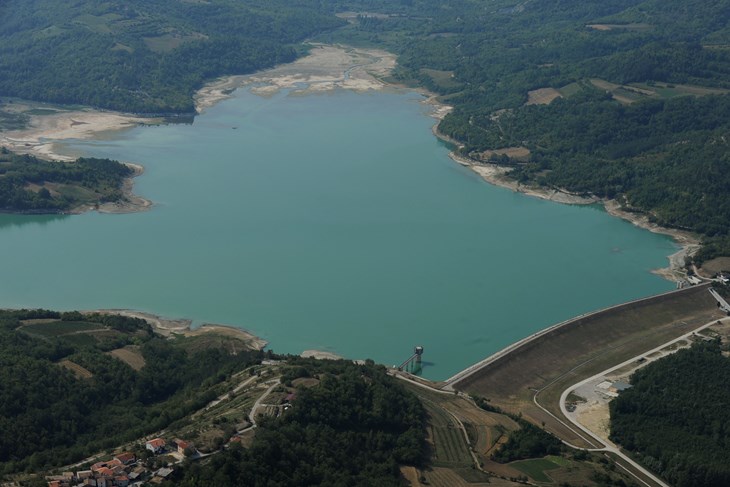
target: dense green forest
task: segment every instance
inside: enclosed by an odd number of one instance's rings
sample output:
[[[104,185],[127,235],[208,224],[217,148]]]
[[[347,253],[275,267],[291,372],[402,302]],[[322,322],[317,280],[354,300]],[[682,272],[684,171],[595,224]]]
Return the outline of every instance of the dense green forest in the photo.
[[[217,395],[211,387],[231,374],[261,360],[261,352],[242,352],[234,355],[219,349],[188,350],[175,341],[156,336],[144,320],[119,316],[85,315],[75,312],[62,313],[41,310],[5,311],[0,312],[0,475],[22,470],[39,471],[78,460],[92,453],[119,445],[160,429],[198,409]],[[136,346],[146,365],[138,371],[106,352],[126,345]],[[62,364],[69,361],[85,369],[90,375],[80,377]],[[60,334],[71,329],[94,332]]]
[[[261,423],[251,447],[246,450],[237,445],[211,458],[208,462],[196,462],[177,472],[177,477],[169,485],[190,486],[235,486],[239,485],[262,486],[297,485],[402,486],[399,464],[421,465],[425,458],[425,413],[419,400],[386,374],[384,367],[372,364],[356,365],[347,361],[323,361],[291,359],[289,370],[282,379],[285,383],[296,377],[316,377],[321,382],[312,388],[300,387],[290,409],[278,418],[269,418]]]
[[[132,176],[134,172],[131,168],[116,161],[94,158],[79,158],[73,163],[45,161],[29,155],[17,155],[3,148],[0,151],[0,211],[38,213],[53,213],[71,210],[84,204],[93,205],[108,202],[118,202],[124,198],[121,189],[124,179]]]
[[[9,0],[0,3],[0,95],[61,103],[76,103],[131,112],[154,113],[189,113],[194,111],[192,94],[205,80],[226,74],[245,73],[295,59],[294,44],[313,34],[341,25],[342,21],[333,16],[322,14],[313,2],[276,0],[216,0],[205,2],[170,0],[129,0],[58,2],[47,0]]]
[[[625,391],[610,404],[611,416],[611,439],[638,456],[642,463],[667,479],[670,484],[678,487],[701,486],[730,486],[730,410],[726,407],[730,402],[730,391],[727,386],[730,380],[730,359],[723,357],[719,343],[702,343],[650,364],[636,372],[631,378],[632,388]]]
[[[518,460],[536,458],[540,458],[549,455],[560,455],[563,450],[563,444],[558,438],[530,423],[525,420],[518,418],[520,429],[514,432],[510,433],[508,440],[497,450],[493,453],[492,458],[501,463],[506,463]]]

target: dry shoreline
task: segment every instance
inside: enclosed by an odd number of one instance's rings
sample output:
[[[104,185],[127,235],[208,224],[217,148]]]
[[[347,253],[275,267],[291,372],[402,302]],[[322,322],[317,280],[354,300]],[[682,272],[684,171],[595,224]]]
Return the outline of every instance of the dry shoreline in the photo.
[[[173,335],[192,336],[198,336],[209,333],[227,336],[239,339],[245,341],[252,350],[262,350],[269,344],[266,341],[241,328],[229,325],[215,324],[204,324],[194,329],[191,328],[192,321],[188,319],[172,319],[161,317],[157,315],[133,310],[117,309],[102,309],[82,312],[85,313],[97,313],[123,316],[142,319],[148,322],[156,333],[168,337]]]
[[[28,127],[20,130],[0,132],[0,145],[16,153],[27,154],[46,160],[69,162],[76,160],[75,156],[63,150],[61,146],[63,142],[74,139],[87,140],[97,138],[104,134],[134,127],[139,125],[159,123],[160,119],[144,118],[129,114],[85,108],[72,110],[43,103],[17,101],[3,106],[6,111],[22,114],[30,111]],[[82,205],[73,209],[69,213],[78,214],[94,210],[104,213],[128,213],[146,211],[152,207],[152,202],[134,194],[133,190],[135,178],[144,172],[143,166],[129,162],[122,162],[134,171],[132,175],[124,180],[121,189],[124,198],[120,202],[95,205]],[[38,116],[37,111],[48,112]]]
[[[165,318],[155,314],[126,309],[99,309],[97,310],[83,311],[84,314],[91,313],[118,315],[145,320],[153,329],[155,333],[167,337],[178,335],[189,337],[194,336],[200,336],[208,333],[230,337],[244,341],[251,350],[263,350],[268,346],[268,342],[246,330],[232,325],[205,323],[195,329],[191,328],[192,321],[188,319],[177,319]],[[314,358],[320,360],[340,360],[345,358],[332,352],[317,350],[305,350],[299,355],[304,358]]]
[[[700,236],[691,232],[663,227],[650,221],[647,215],[624,210],[618,200],[595,197],[588,197],[559,189],[549,189],[524,185],[508,177],[511,168],[489,163],[485,163],[460,155],[451,150],[449,156],[454,162],[472,170],[488,183],[530,196],[559,203],[577,205],[602,204],[605,210],[609,215],[623,219],[638,227],[655,233],[670,236],[679,247],[678,251],[668,256],[669,266],[651,271],[669,281],[677,281],[686,278],[685,257],[693,255],[701,246]],[[434,134],[441,139],[458,147],[458,142],[439,132],[436,124],[433,129]]]
[[[290,94],[297,95],[328,92],[337,89],[344,89],[360,92],[392,89],[396,90],[400,88],[385,82],[381,79],[390,74],[396,64],[396,55],[383,50],[355,48],[349,46],[318,44],[311,44],[311,50],[307,55],[289,63],[248,75],[226,76],[208,83],[194,95],[196,111],[201,114],[208,108],[223,100],[231,97],[236,89],[250,85],[251,92],[261,96],[271,96],[283,90],[290,90]]]

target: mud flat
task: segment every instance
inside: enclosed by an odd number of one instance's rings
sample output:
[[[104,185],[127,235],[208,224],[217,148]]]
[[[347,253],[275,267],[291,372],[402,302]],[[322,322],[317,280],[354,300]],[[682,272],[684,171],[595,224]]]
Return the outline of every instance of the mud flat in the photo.
[[[398,89],[380,79],[390,74],[396,64],[395,55],[381,50],[355,48],[337,45],[313,44],[309,54],[293,62],[249,75],[224,77],[208,84],[195,95],[196,110],[200,113],[216,103],[231,96],[237,88],[251,86],[251,91],[262,96],[270,96],[284,89],[291,90],[293,94],[306,94],[330,91],[336,89],[347,89],[359,92],[374,90]]]

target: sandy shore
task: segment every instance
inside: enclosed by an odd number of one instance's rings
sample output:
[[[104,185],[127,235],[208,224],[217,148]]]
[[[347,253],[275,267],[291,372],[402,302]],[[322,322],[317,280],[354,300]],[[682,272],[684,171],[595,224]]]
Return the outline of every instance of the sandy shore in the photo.
[[[117,112],[95,110],[90,108],[72,110],[35,102],[15,102],[3,105],[3,110],[26,115],[29,119],[28,126],[21,130],[0,132],[0,145],[20,154],[29,154],[43,159],[69,162],[75,160],[79,155],[70,154],[63,144],[70,140],[94,139],[106,133],[125,129],[144,124],[159,123],[159,119],[144,118]],[[127,213],[145,211],[152,207],[152,202],[134,194],[134,178],[144,173],[144,169],[141,165],[128,162],[123,162],[134,170],[133,175],[124,181],[121,189],[124,197],[122,201],[114,203],[106,203],[96,206],[85,205],[76,208],[70,212],[76,214],[94,210],[104,213]]]
[[[345,358],[341,356],[330,352],[315,350],[306,350],[299,355],[304,358],[313,358],[323,360],[339,360]]]
[[[233,326],[217,324],[204,324],[196,329],[191,329],[192,321],[187,319],[174,319],[164,318],[154,314],[131,310],[117,309],[102,309],[89,311],[84,313],[97,313],[117,315],[143,319],[149,323],[156,333],[165,336],[177,335],[190,336],[200,336],[206,334],[213,334],[226,336],[245,341],[251,350],[263,350],[269,343],[245,330]]]
[[[74,139],[92,139],[108,132],[126,129],[142,124],[159,123],[159,119],[144,118],[119,112],[95,110],[90,108],[78,109],[67,109],[53,105],[31,102],[16,102],[2,105],[5,111],[27,115],[29,119],[28,125],[25,129],[0,132],[0,145],[20,154],[30,154],[45,159],[68,161],[74,161],[78,156],[65,152],[61,146],[63,142]],[[37,114],[40,110],[45,114]]]

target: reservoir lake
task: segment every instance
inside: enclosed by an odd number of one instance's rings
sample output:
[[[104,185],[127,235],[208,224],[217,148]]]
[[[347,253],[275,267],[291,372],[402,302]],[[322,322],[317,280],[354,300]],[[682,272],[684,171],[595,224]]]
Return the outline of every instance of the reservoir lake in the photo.
[[[675,285],[649,272],[664,266],[676,247],[670,238],[645,231],[607,214],[597,206],[573,206],[544,201],[491,185],[449,159],[447,146],[432,135],[429,108],[416,93],[356,93],[344,90],[305,96],[283,92],[264,98],[240,88],[232,97],[207,110],[190,125],[140,127],[113,134],[103,140],[73,142],[67,149],[71,152],[144,164],[147,172],[136,180],[134,192],[156,203],[151,212],[117,215],[90,213],[71,216],[0,216],[0,307],[41,307],[61,310],[111,308],[134,309],[173,318],[235,325],[266,339],[274,352],[299,353],[310,348],[391,365],[407,359],[416,344],[425,347],[423,376],[442,380],[517,340],[570,317],[621,302],[673,289]]]

